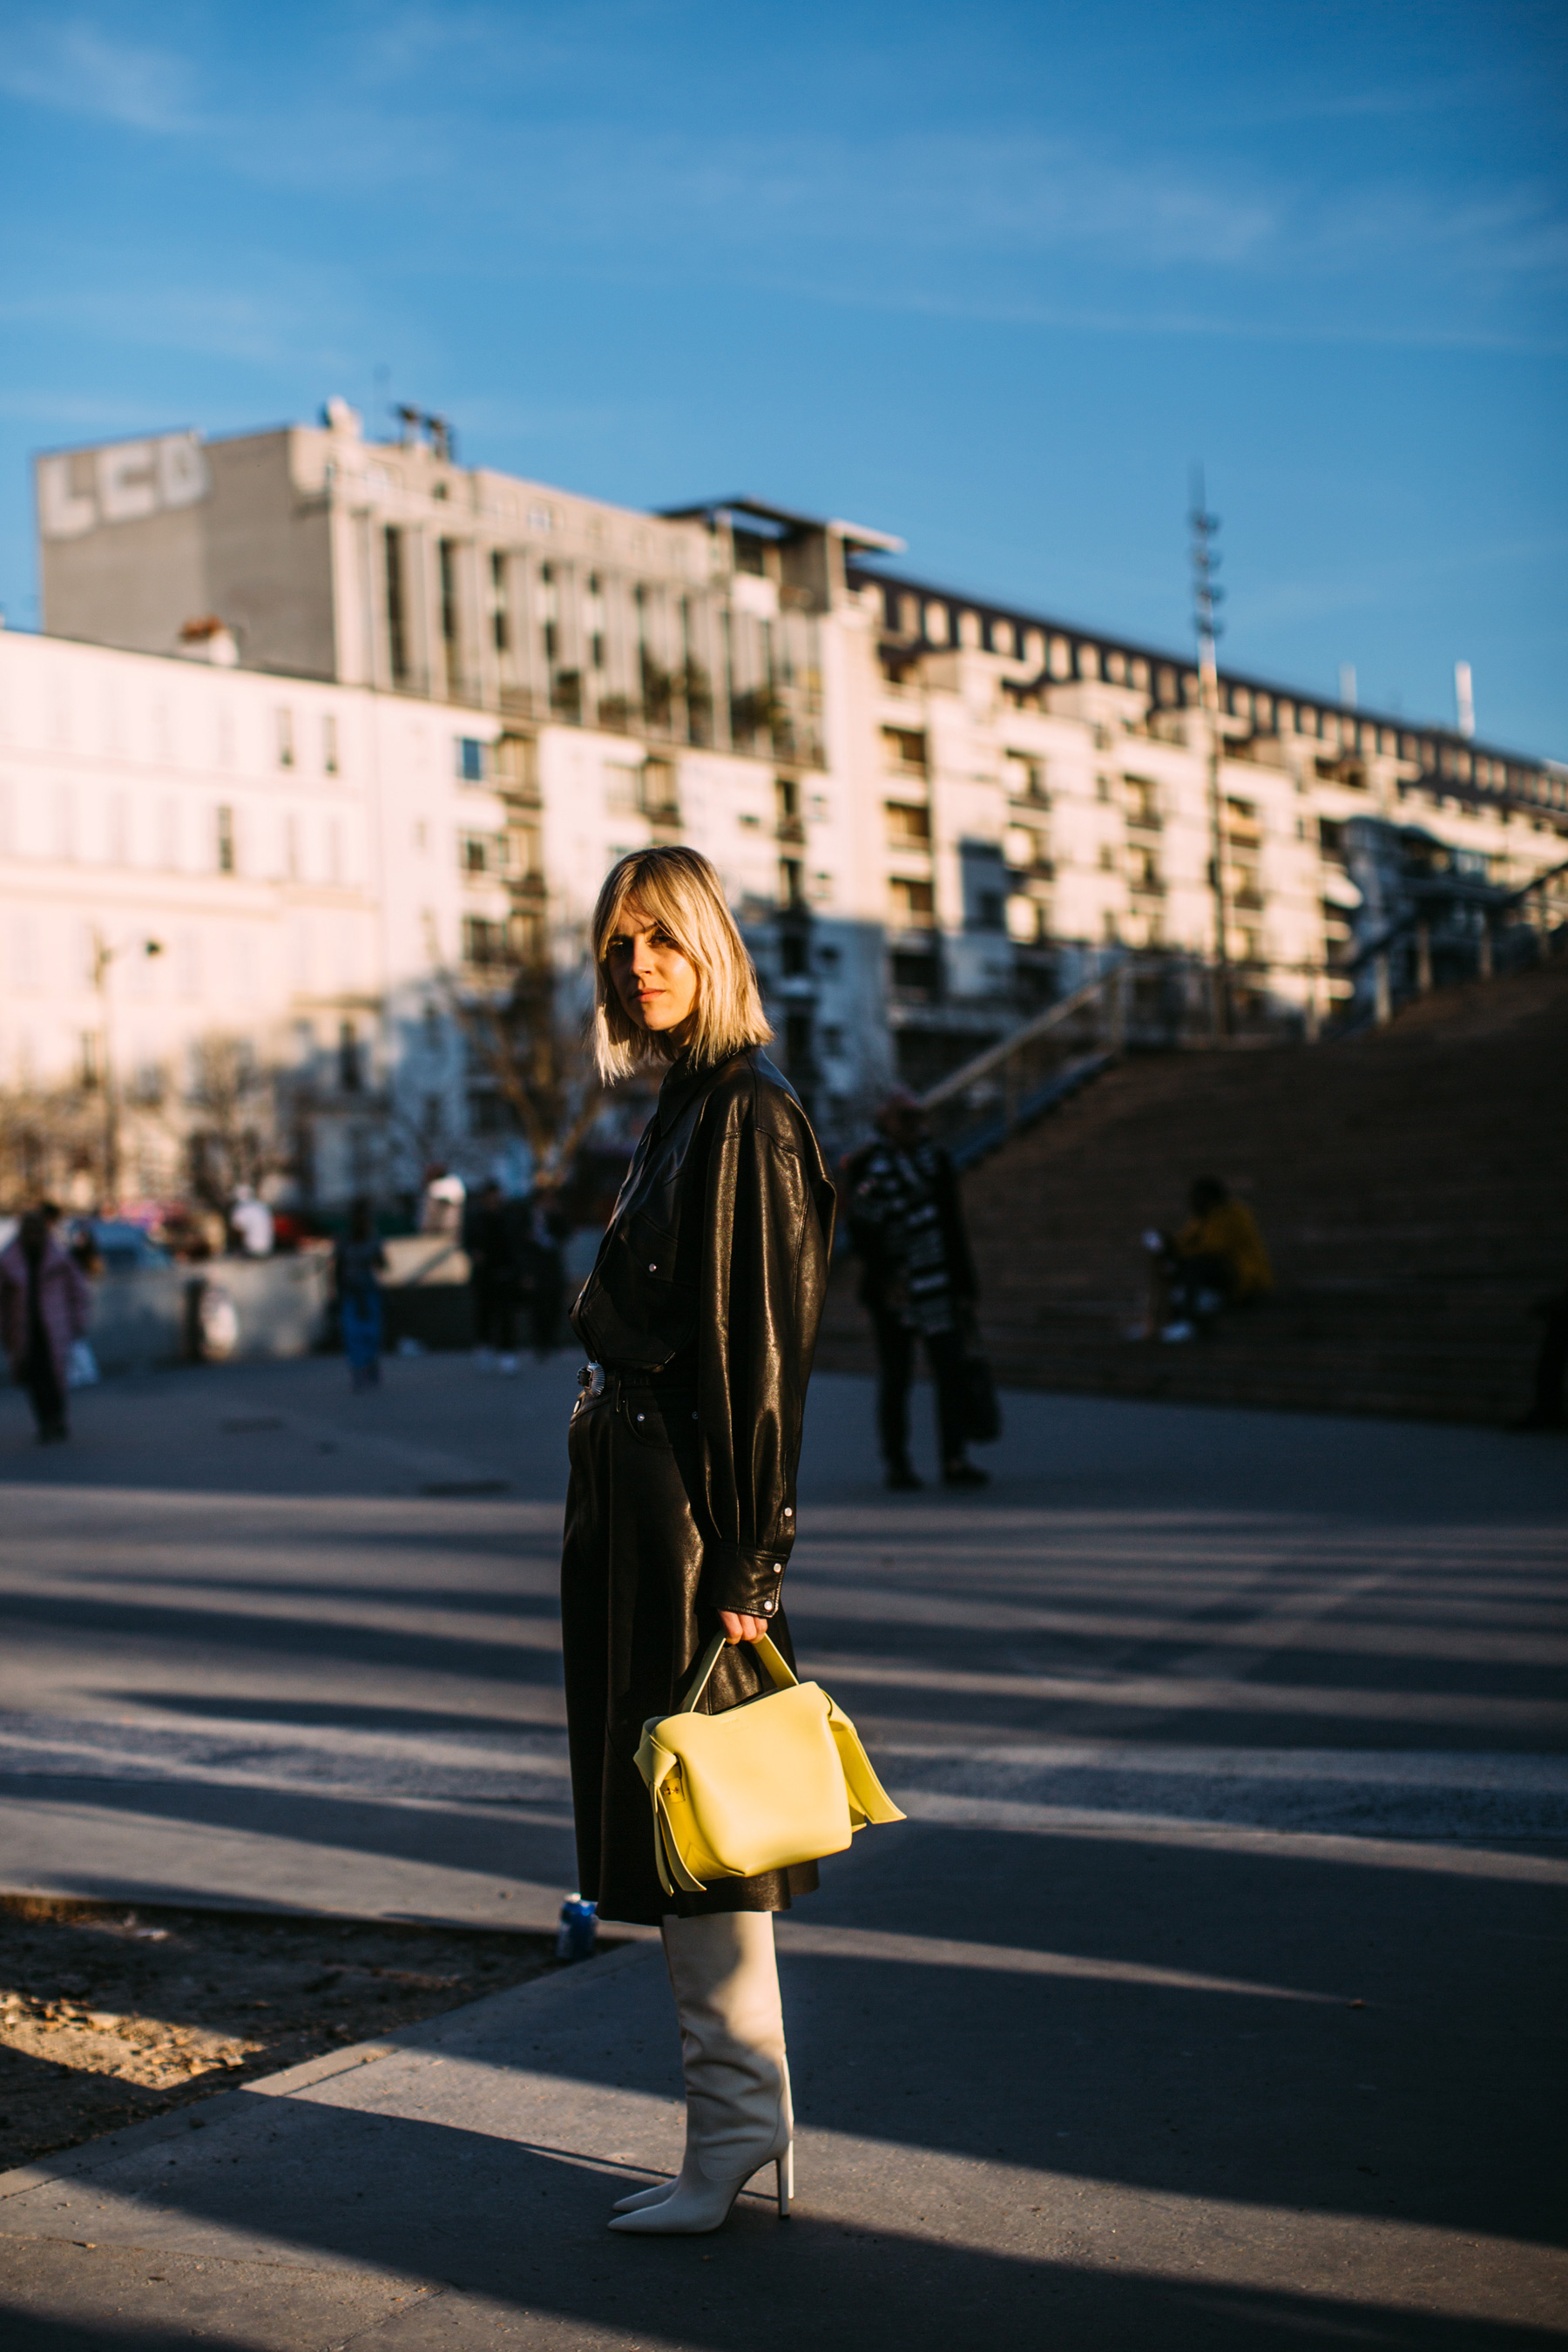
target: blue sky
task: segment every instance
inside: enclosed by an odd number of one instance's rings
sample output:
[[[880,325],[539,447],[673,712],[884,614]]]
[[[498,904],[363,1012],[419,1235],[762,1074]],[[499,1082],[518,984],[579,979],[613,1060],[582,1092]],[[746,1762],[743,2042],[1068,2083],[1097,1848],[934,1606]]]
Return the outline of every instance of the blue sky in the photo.
[[[1201,457],[1223,525],[1230,661],[1326,693],[1352,663],[1363,704],[1447,718],[1457,656],[1474,666],[1479,731],[1489,740],[1568,757],[1567,504],[1568,15],[1531,0],[1268,0],[868,7],[595,0],[566,9],[521,5],[52,7],[0,0],[0,600],[14,625],[36,622],[28,457],[37,447],[189,423],[213,434],[313,415],[332,391],[369,410],[403,398],[452,415],[464,456],[641,506],[743,490],[900,532],[921,575],[1180,646],[1188,634],[1184,515],[1189,463]]]

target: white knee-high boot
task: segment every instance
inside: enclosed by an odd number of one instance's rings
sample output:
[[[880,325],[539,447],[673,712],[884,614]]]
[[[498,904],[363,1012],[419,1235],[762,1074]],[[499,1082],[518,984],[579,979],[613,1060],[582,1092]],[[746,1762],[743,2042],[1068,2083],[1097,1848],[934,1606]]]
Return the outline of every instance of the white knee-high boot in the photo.
[[[745,1912],[664,1920],[664,1948],[680,2025],[687,2097],[687,2144],[679,2178],[619,2201],[611,2228],[645,2234],[700,2233],[720,2227],[746,2180],[769,2161],[776,2164],[779,2210],[786,2215],[793,2189],[791,2100],[771,1914]]]

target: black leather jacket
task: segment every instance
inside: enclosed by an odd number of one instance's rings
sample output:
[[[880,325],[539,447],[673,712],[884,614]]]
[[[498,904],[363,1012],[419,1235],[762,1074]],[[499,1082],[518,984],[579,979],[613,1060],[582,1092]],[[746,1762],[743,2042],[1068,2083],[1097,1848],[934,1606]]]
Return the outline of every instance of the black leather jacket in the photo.
[[[593,1270],[571,1313],[574,1327],[591,1358],[612,1371],[694,1391],[700,1436],[700,1494],[691,1499],[704,1538],[701,1597],[710,1608],[758,1613],[777,1600],[780,1575],[793,1544],[802,1415],[829,1265],[835,1197],[811,1125],[787,1081],[762,1051],[753,1047],[716,1066],[671,1066],[654,1117],[638,1145]]]

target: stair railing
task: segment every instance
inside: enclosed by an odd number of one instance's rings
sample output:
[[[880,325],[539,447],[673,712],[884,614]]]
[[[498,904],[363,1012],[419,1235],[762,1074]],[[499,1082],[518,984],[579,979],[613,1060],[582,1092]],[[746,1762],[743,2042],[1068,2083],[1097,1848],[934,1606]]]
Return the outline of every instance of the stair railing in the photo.
[[[1128,996],[1135,959],[1124,952],[1100,975],[1019,1026],[932,1087],[921,1098],[930,1131],[962,1168],[996,1148],[1098,1074],[1122,1052],[1126,1035]]]
[[[1568,859],[1539,873],[1515,889],[1478,901],[1482,919],[1477,938],[1477,975],[1486,980],[1494,976],[1496,939],[1510,928],[1510,918],[1536,934],[1537,952],[1550,951],[1568,919]],[[1434,984],[1431,929],[1426,910],[1418,905],[1396,916],[1360,946],[1340,969],[1353,978],[1371,965],[1373,975],[1373,1001],[1369,1018],[1381,1024],[1391,1020],[1396,1000],[1391,951],[1412,940],[1415,948],[1415,994],[1428,993]],[[1369,1016],[1364,1013],[1350,1026],[1359,1028]]]

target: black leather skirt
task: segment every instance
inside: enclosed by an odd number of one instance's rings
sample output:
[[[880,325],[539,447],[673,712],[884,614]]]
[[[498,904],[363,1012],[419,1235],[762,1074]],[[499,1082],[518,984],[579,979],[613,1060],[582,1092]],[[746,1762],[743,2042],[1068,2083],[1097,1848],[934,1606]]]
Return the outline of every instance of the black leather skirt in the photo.
[[[600,1393],[581,1395],[572,1417],[562,1588],[564,1669],[580,1889],[605,1918],[653,1925],[668,1914],[781,1910],[818,1884],[816,1864],[723,1883],[702,1895],[665,1895],[656,1867],[650,1799],[634,1761],[646,1721],[672,1711],[694,1666],[719,1627],[718,1616],[699,1599],[704,1544],[691,1498],[700,1496],[694,1392],[611,1371]],[[704,1711],[721,1711],[772,1686],[747,1644],[723,1653],[700,1702]],[[783,1610],[769,1622],[770,1636],[793,1665],[794,1654]]]

